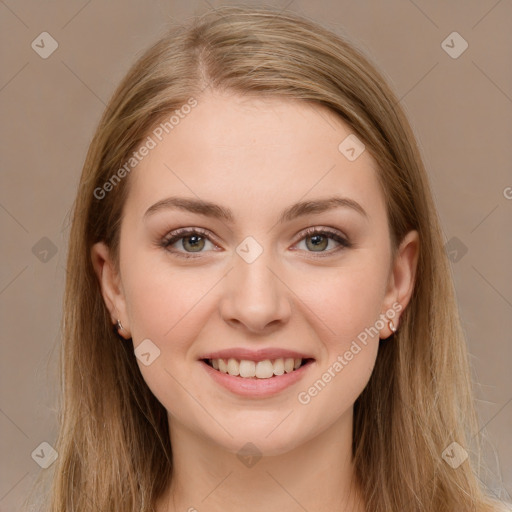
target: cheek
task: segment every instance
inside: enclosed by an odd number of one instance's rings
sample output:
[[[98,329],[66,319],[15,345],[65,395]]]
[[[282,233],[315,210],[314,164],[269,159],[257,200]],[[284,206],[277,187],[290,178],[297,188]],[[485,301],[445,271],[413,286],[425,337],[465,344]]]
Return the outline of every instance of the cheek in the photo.
[[[319,340],[323,346],[324,356],[318,363],[314,378],[304,384],[297,396],[297,401],[310,418],[314,418],[318,432],[324,428],[325,424],[333,421],[350,410],[352,406],[367,384],[374,368],[379,346],[379,332],[382,326],[379,320],[382,302],[382,269],[366,267],[359,269],[348,266],[332,273],[329,279],[318,281],[314,292],[309,293],[307,305],[317,316],[315,331],[324,333]]]
[[[147,337],[161,347],[173,340],[172,351],[180,350],[179,340],[192,338],[195,329],[199,329],[198,322],[191,321],[201,308],[201,302],[215,284],[217,278],[211,270],[173,266],[164,249],[138,250],[135,245],[127,242],[124,249],[129,256],[121,261],[121,270],[123,277],[123,285],[132,334],[135,345]],[[182,336],[184,328],[187,332],[186,336]]]
[[[367,328],[374,326],[381,312],[385,277],[381,267],[361,264],[359,265],[349,265],[335,269],[331,269],[322,276],[318,276],[310,281],[304,291],[307,297],[305,301],[327,327],[326,331],[331,344],[335,345],[337,350],[341,350]]]
[[[150,339],[160,350],[158,357],[148,367],[138,360],[138,366],[145,381],[155,396],[168,410],[176,412],[186,404],[190,405],[190,410],[198,414],[197,423],[200,424],[201,415],[190,402],[190,397],[183,387],[189,388],[188,359],[194,344],[212,313],[208,299],[218,278],[209,271],[171,268],[169,264],[155,262],[142,264],[134,258],[130,262],[130,269],[123,281],[128,304],[131,331],[135,349],[143,340]],[[194,395],[200,403],[207,402],[201,395],[201,390],[195,390]]]
[[[165,267],[153,267],[152,272],[147,272],[144,268],[134,269],[126,287],[126,293],[132,331],[135,340],[153,336],[160,343],[165,343],[173,339],[178,340],[182,338],[179,334],[185,328],[187,333],[185,337],[189,339],[193,336],[195,327],[199,330],[198,322],[192,321],[201,310],[201,303],[214,285],[216,281],[210,273],[204,276],[198,272],[182,271]]]

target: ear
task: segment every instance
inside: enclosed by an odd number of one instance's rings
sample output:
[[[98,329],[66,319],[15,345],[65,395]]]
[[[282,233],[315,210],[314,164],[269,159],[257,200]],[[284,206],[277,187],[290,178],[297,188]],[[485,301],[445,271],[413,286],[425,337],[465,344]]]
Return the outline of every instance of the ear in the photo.
[[[121,283],[121,279],[116,270],[110,255],[110,251],[106,244],[102,242],[98,242],[91,247],[91,257],[94,269],[99,281],[103,298],[112,318],[112,323],[115,325],[119,319],[123,328],[118,330],[119,334],[126,339],[131,338],[129,322],[124,294]]]
[[[408,305],[414,289],[420,245],[419,236],[417,230],[411,230],[403,239],[398,248],[392,268],[384,301],[385,312],[390,309],[398,312],[392,320],[395,327],[398,328],[400,315]],[[381,331],[381,339],[384,339],[393,334],[386,321],[386,326]],[[396,303],[399,303],[401,307],[399,312]]]

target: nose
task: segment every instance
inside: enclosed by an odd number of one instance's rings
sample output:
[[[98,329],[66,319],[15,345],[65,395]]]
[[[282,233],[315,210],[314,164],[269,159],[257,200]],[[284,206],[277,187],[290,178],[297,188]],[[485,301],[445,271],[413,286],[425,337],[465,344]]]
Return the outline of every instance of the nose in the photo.
[[[220,304],[220,313],[222,318],[233,327],[255,334],[268,334],[284,326],[289,320],[291,311],[290,292],[277,271],[273,267],[271,259],[265,251],[254,261],[250,264],[236,254],[234,257],[234,268],[227,274],[222,298]]]

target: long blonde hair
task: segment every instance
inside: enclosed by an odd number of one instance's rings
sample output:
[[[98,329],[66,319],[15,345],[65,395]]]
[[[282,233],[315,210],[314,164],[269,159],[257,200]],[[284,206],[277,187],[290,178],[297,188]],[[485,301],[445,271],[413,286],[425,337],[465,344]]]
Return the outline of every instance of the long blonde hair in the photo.
[[[268,95],[307,101],[326,106],[348,123],[380,166],[378,175],[385,197],[393,250],[409,230],[418,230],[421,243],[414,294],[401,319],[399,331],[379,349],[376,365],[368,385],[354,404],[353,459],[368,511],[444,512],[493,510],[468,459],[455,469],[444,461],[441,454],[453,441],[470,452],[469,439],[477,431],[466,350],[440,225],[425,169],[412,131],[396,97],[374,66],[354,47],[330,31],[295,14],[281,13],[271,8],[224,7],[195,19],[190,25],[174,28],[145,52],[127,74],[109,101],[87,154],[76,199],[70,237],[62,326],[60,431],[55,447],[59,455],[51,470],[51,486],[45,510],[49,512],[99,511],[150,512],[171,476],[172,454],[166,412],[143,380],[130,342],[121,343],[113,328],[92,266],[90,251],[92,244],[103,239],[118,259],[120,222],[130,179],[122,179],[100,200],[94,192],[114,175],[155,126],[194,96],[200,102],[204,87],[241,94]]]

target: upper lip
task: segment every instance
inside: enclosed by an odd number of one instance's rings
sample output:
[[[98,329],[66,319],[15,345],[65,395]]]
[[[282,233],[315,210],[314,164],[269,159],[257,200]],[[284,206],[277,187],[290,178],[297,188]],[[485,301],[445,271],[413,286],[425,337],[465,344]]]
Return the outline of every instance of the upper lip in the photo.
[[[276,348],[266,348],[254,350],[243,348],[231,348],[208,353],[198,359],[230,359],[258,361],[269,360],[274,360],[280,358],[290,358],[313,359],[312,356],[292,350]]]

